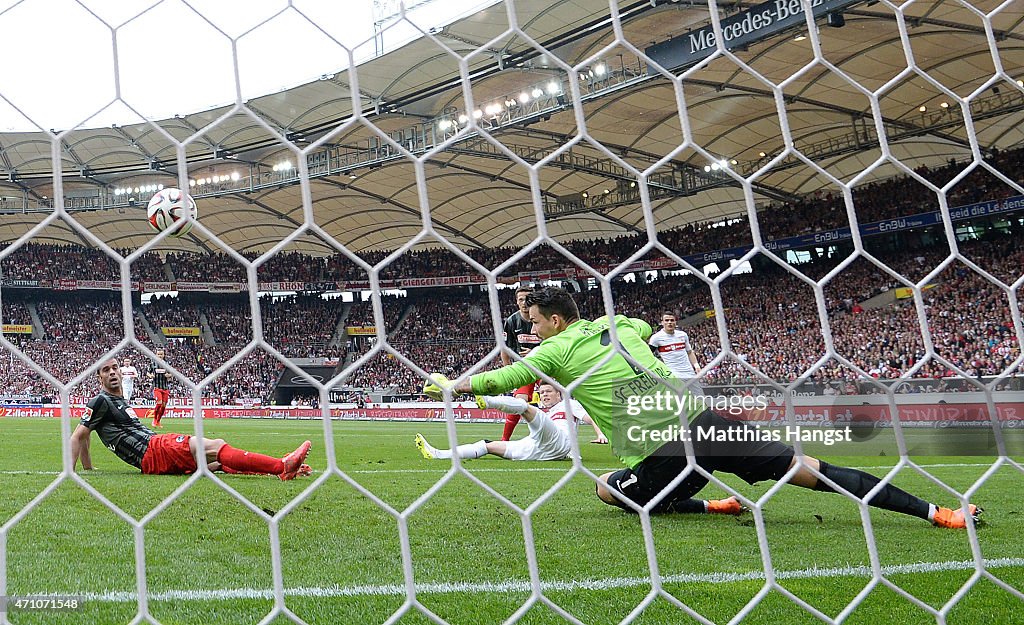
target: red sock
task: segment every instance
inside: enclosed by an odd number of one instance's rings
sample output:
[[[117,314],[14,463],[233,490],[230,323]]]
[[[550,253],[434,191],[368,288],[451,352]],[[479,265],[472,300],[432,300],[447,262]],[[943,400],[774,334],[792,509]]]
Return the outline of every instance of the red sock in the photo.
[[[511,438],[515,428],[521,419],[521,415],[515,414],[507,414],[505,420],[502,438],[501,441],[509,441]]]
[[[237,472],[249,472],[278,475],[284,471],[284,465],[281,459],[234,448],[226,444],[221,447],[217,459],[227,473],[229,468]]]
[[[265,475],[262,473],[257,473],[246,471],[241,471],[222,465],[220,470],[227,474],[257,475]]]

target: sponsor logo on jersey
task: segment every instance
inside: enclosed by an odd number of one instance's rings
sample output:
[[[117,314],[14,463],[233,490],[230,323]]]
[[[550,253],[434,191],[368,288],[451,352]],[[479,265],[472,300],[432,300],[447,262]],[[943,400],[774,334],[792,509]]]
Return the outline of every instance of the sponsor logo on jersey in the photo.
[[[181,443],[182,441],[183,443],[186,438],[186,436],[182,435],[180,435],[176,437],[176,442]]]
[[[93,414],[93,410],[91,407],[87,407],[83,415],[82,420],[85,421],[89,421],[91,418]]]
[[[686,349],[686,344],[681,342],[672,344],[658,346],[658,351],[661,353],[671,352]]]
[[[549,415],[549,416],[552,421],[559,420],[566,420],[566,414],[563,410]]]
[[[519,344],[539,344],[542,340],[534,334],[530,334],[518,334],[517,337]]]

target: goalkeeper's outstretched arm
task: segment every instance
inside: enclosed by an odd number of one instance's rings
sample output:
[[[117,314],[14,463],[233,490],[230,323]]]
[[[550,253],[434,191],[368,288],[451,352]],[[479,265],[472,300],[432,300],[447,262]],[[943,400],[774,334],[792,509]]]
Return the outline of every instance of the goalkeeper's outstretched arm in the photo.
[[[438,401],[443,400],[445,387],[449,389],[453,396],[468,394],[496,396],[535,382],[538,378],[538,371],[550,377],[557,368],[556,361],[551,357],[545,344],[541,344],[521,361],[490,371],[474,375],[454,384],[448,378],[438,373],[432,374],[425,384],[423,391],[426,396]]]

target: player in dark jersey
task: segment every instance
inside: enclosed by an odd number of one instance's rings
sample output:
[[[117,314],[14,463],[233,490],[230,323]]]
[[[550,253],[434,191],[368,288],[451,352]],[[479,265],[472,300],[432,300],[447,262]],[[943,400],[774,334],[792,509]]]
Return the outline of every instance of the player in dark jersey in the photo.
[[[158,362],[153,374],[153,393],[156,404],[152,412],[152,426],[155,428],[162,428],[161,420],[169,400],[168,381],[166,371]],[[161,360],[165,359],[165,352],[162,348],[156,350],[156,354]]]
[[[308,440],[283,458],[276,458],[231,447],[220,439],[197,439],[193,436],[177,434],[156,434],[144,426],[122,395],[122,376],[119,363],[113,357],[102,364],[97,374],[102,391],[90,400],[85,413],[71,438],[72,466],[74,470],[80,458],[84,469],[89,470],[93,468],[90,452],[91,433],[95,431],[103,444],[122,460],[148,474],[189,474],[197,469],[196,458],[201,448],[211,469],[221,468],[227,472],[277,475],[283,480],[289,480],[299,475],[308,474],[308,466],[303,464],[311,444]]]
[[[541,343],[541,339],[533,333],[532,324],[528,316],[528,310],[525,306],[527,295],[533,291],[532,287],[520,286],[515,293],[518,310],[506,319],[503,326],[505,341],[509,349],[520,356],[524,356]],[[501,440],[510,441],[515,428],[522,416],[518,414],[507,414]],[[532,382],[519,388],[514,392],[514,396],[521,398],[528,402],[532,400],[535,388],[537,382]],[[512,363],[512,358],[503,351],[501,357],[503,365],[508,365]]]

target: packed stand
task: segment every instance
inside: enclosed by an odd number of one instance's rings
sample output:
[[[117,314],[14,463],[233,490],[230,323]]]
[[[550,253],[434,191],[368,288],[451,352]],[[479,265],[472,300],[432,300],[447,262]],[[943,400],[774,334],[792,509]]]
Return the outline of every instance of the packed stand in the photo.
[[[27,304],[19,299],[11,298],[5,296],[0,310],[3,324],[28,325],[32,324],[31,315]]]
[[[860,224],[939,210],[938,195],[910,176],[905,175],[869,183],[855,188],[853,194],[854,209]],[[822,192],[794,204],[770,207],[761,222],[761,233],[768,240],[850,226],[842,196],[837,192]],[[987,200],[1002,199],[1018,194],[1016,190],[983,168],[976,167],[947,193],[948,206],[953,207]],[[987,162],[1011,180],[1019,181],[1024,179],[1024,149],[993,154]],[[939,187],[943,186],[967,167],[970,163],[951,160],[946,166],[932,169],[927,167],[918,168],[915,173]]]
[[[167,253],[166,261],[177,281],[210,282],[243,283],[247,281],[246,268],[233,257],[223,252],[202,255],[184,252]],[[250,261],[257,255],[251,254],[241,254]]]
[[[130,274],[133,281],[156,282],[164,282],[168,281],[168,277],[165,271],[165,265],[163,259],[155,252],[150,251],[145,253],[131,265]],[[130,250],[121,250],[121,254],[126,256],[134,252]]]
[[[57,379],[66,383],[97,361],[104,353],[123,339],[124,331],[121,302],[114,294],[102,292],[87,292],[75,294],[56,294],[36,302],[36,308],[43,326],[43,337],[35,340],[28,335],[22,335],[13,341],[26,355]],[[7,376],[14,386],[43,388],[52,395],[56,393],[45,380],[17,359],[12,358]],[[92,394],[99,390],[94,377],[88,376],[72,393],[79,394]],[[134,355],[136,350],[129,348],[124,354]]]
[[[268,296],[260,297],[260,305],[263,322],[264,340],[287,357],[309,358],[330,356],[335,357],[341,356],[338,350],[328,350],[328,345],[336,330],[342,305],[340,300],[325,300],[318,296],[292,296],[275,300]]]
[[[157,295],[151,298],[148,304],[142,305],[142,310],[154,331],[159,333],[161,327],[201,327],[201,321],[200,312],[197,305],[186,303],[183,298]]]
[[[389,332],[393,330],[409,302],[408,297],[386,294],[381,296],[382,309],[385,326]],[[346,326],[363,327],[373,327],[375,324],[372,299],[367,299],[363,301],[352,302],[346,320]]]
[[[737,274],[723,281],[722,294],[733,348],[741,358],[773,379],[792,381],[825,353],[817,310],[810,287],[778,267],[759,265],[753,274]],[[900,377],[922,362],[925,352],[912,299],[865,309],[866,300],[902,284],[864,259],[857,259],[824,287],[825,303],[837,351],[879,379]],[[928,320],[938,353],[972,376],[999,373],[1020,354],[1005,293],[958,263],[944,271],[924,293]],[[385,322],[391,330],[407,305],[413,311],[390,342],[424,369],[458,373],[479,360],[494,346],[493,331],[486,295],[463,288],[442,290],[416,289],[408,300],[385,298]],[[8,337],[59,378],[69,379],[120,339],[124,329],[117,295],[86,291],[44,298],[38,304],[46,335],[38,341],[27,336]],[[168,359],[191,379],[200,380],[251,340],[250,309],[246,297],[217,296],[206,299],[155,300],[143,308],[155,330],[164,325],[195,326],[204,311],[217,344],[212,346],[195,339],[171,342]],[[114,279],[120,276],[115,262],[100,251],[74,246],[28,243],[0,263],[4,280]],[[653,282],[614,282],[615,311],[656,322],[663,308],[679,309],[683,318],[712,309],[710,291],[700,277],[663,275]],[[340,306],[299,298],[263,306],[267,340],[290,355],[306,355],[331,339]],[[845,208],[839,195],[820,193],[785,207],[770,207],[758,217],[765,240],[847,225]],[[858,186],[853,197],[861,223],[937,209],[935,194],[907,176]],[[260,281],[366,280],[366,275],[345,257],[313,258],[288,251],[274,256],[258,270]],[[729,223],[697,223],[659,233],[659,240],[682,255],[750,244],[749,226],[743,216]],[[872,251],[885,237],[865,238],[865,244],[880,261],[916,283],[950,255],[941,236],[934,242],[922,235],[919,244],[900,245],[898,251]],[[281,365],[258,351],[209,389],[218,396],[267,398]],[[961,242],[960,252],[1008,283],[1019,277],[1024,258],[1018,250],[1019,234],[989,235],[984,242]],[[173,253],[166,260],[178,280],[244,282],[245,269],[226,254],[199,255]],[[445,249],[406,253],[383,270],[382,277],[463,275],[472,269]],[[647,242],[643,234],[612,239],[569,242],[566,247],[586,262],[604,268],[617,265]],[[374,388],[394,387],[412,393],[421,386],[418,378],[382,353],[356,373],[351,382]],[[1016,194],[1011,187],[978,167],[947,195],[951,206]],[[718,326],[710,319],[684,329],[693,337],[702,365],[719,354]],[[558,269],[572,264],[556,251],[541,245],[505,272]],[[816,281],[837,266],[846,256],[831,251],[797,267]],[[1023,150],[998,154],[989,162],[1013,180],[1024,178]],[[9,389],[39,385],[38,377],[14,363],[0,377]],[[164,281],[164,267],[155,254],[148,254],[132,266],[141,279]],[[515,248],[469,250],[471,257],[492,269],[519,251]],[[590,288],[579,296],[584,316],[597,317],[605,313],[600,290]],[[733,362],[710,371],[706,382],[751,378],[750,372]],[[966,167],[961,162],[916,173],[942,185]],[[363,302],[352,305],[347,325],[374,326],[371,304]],[[915,375],[946,376],[953,371],[932,359]],[[851,370],[830,364],[816,376],[850,377]],[[352,343],[357,356],[368,348],[369,341],[359,337]],[[380,262],[389,251],[363,254],[370,263]],[[507,299],[501,304],[503,316],[514,308]],[[901,242],[915,235],[901,233]]]
[[[121,278],[118,264],[101,250],[75,245],[28,242],[17,249],[0,263],[1,278],[15,280],[57,281],[62,280],[106,280],[117,281]],[[163,262],[156,252],[147,252],[131,265],[131,280],[147,280],[166,281],[163,271]],[[133,253],[130,249],[114,250],[124,257]],[[7,248],[11,243],[0,244],[0,250]]]
[[[405,320],[389,339],[389,345],[426,371],[458,374],[480,361],[495,347],[494,334],[487,295],[481,291],[470,291],[465,288],[449,289],[419,289],[408,297],[410,310]],[[410,369],[399,362],[390,354],[382,353],[361,366],[345,384],[352,386],[392,390],[405,395],[416,395],[422,386],[422,380]],[[499,294],[499,305],[503,319],[514,310],[514,294],[511,289],[503,289]],[[364,339],[359,353],[365,353],[372,345],[372,341]]]
[[[248,297],[223,297],[219,298],[205,298],[199,308],[205,315],[216,344],[225,344],[243,346],[252,339],[251,307]]]
[[[76,246],[28,243],[3,261],[3,277],[14,279],[56,280],[72,277],[80,279],[115,279],[120,275],[113,261],[100,251]],[[843,198],[838,192],[821,190],[791,204],[766,206],[758,212],[761,235],[767,241],[814,232],[821,232],[849,225]],[[937,195],[912,177],[905,175],[860,185],[853,192],[854,207],[860,224],[938,210]],[[741,206],[731,219],[692,223],[659,232],[659,241],[678,255],[688,255],[751,245],[750,225]],[[279,252],[258,269],[258,281],[300,281],[314,283],[325,281],[367,281],[367,273],[341,253],[323,259],[295,252]],[[470,275],[478,273],[445,247],[407,252],[390,262],[381,272],[381,279]],[[203,282],[246,282],[246,269],[227,253],[199,254],[177,252],[168,254],[166,261],[177,280]],[[591,266],[604,271],[621,263],[648,242],[645,233],[606,239],[564,241],[565,248]],[[949,207],[1014,195],[1017,191],[982,167],[976,167],[947,193]],[[522,271],[548,270],[572,267],[573,263],[549,246],[540,245],[503,272],[506,277]],[[993,155],[986,161],[1011,180],[1024,179],[1024,148]],[[485,267],[493,270],[519,251],[517,247],[470,249],[465,253]],[[149,253],[133,265],[133,279],[162,281],[167,279],[158,255]],[[970,164],[952,161],[943,167],[918,169],[915,173],[937,185],[944,185]],[[362,258],[373,266],[391,254],[389,250],[361,252]],[[242,255],[251,261],[259,256],[248,252]],[[660,256],[660,252],[650,252],[648,258]]]
[[[740,275],[725,281],[722,290],[730,341],[737,356],[773,380],[788,382],[796,379],[824,354],[820,325],[809,287],[790,276],[769,273]],[[959,262],[944,269],[923,292],[928,323],[937,356],[943,357],[971,377],[1002,374],[1020,353],[1005,292]],[[892,379],[909,374],[926,356],[917,311],[911,298],[865,310],[859,302],[830,311],[829,320],[837,352],[875,378]],[[975,241],[961,246],[981,265],[1003,279],[1017,275],[1024,264],[1024,252]],[[719,354],[717,326],[709,321],[685,329],[690,335],[703,365]],[[706,383],[731,383],[757,380],[755,376],[734,362],[727,362],[706,374]],[[894,266],[916,267],[919,279],[936,267],[930,262],[943,252],[922,261],[920,252],[910,251]],[[955,377],[957,371],[931,358],[912,374],[916,377]],[[813,375],[813,379],[851,379],[859,376],[854,370],[831,363]],[[771,292],[759,294],[770,283]]]
[[[758,214],[762,238],[769,240],[849,226],[844,201],[839,193],[822,191],[795,203],[765,207]],[[901,176],[856,187],[853,194],[855,210],[860,224],[938,210],[937,196],[910,176]],[[685,255],[751,245],[750,227],[745,213],[730,219],[695,223],[659,232],[659,240],[675,253]],[[476,273],[465,263],[444,247],[407,253],[396,259],[382,272],[382,277],[420,276],[425,277],[462,275]],[[568,250],[593,267],[602,268],[614,267],[646,244],[646,235],[634,234],[608,239],[570,241],[564,244]],[[976,168],[947,194],[950,207],[990,199],[1004,198],[1018,192],[982,168]],[[549,246],[539,246],[503,273],[509,275],[522,271],[558,269],[573,266],[570,261]],[[366,274],[343,255],[335,255],[327,260],[325,280],[366,280]],[[1024,179],[1024,149],[997,154],[988,161],[1012,180]],[[519,248],[467,249],[468,255],[486,267],[493,269],[517,252]],[[934,169],[920,168],[916,173],[943,185],[967,166],[965,162],[953,162],[943,167]],[[376,264],[391,252],[381,251],[362,254],[368,263]]]
[[[326,259],[322,257],[315,257],[295,251],[285,251],[277,253],[258,267],[257,274],[258,282],[297,282],[315,283],[320,281],[326,264]]]

